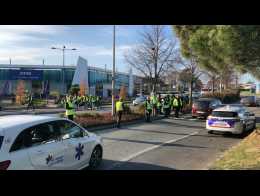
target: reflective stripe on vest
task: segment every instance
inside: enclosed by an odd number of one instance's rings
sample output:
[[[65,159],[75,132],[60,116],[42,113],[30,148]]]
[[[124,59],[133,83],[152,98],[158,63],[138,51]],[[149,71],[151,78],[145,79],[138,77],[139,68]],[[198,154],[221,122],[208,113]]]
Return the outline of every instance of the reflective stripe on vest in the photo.
[[[123,102],[119,101],[117,101],[116,104],[116,112],[121,111],[123,111]]]

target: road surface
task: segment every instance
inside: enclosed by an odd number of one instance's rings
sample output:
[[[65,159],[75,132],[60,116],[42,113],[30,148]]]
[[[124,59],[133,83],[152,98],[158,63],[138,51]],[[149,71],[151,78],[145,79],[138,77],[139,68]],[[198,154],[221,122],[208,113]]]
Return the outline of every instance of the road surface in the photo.
[[[208,169],[211,163],[217,158],[226,150],[237,143],[242,140],[237,137],[218,135],[214,135],[208,134],[204,127],[205,127],[205,121],[184,119],[180,120],[170,118],[168,119],[158,120],[148,124],[144,123],[130,126],[118,130],[112,129],[99,132],[97,133],[103,137],[104,147],[104,159],[101,165],[98,169],[103,170],[174,170],[178,169],[185,170]]]
[[[171,118],[154,121],[151,123],[140,123],[142,124],[128,126],[121,129],[112,129],[96,132],[103,137],[104,147],[104,160],[98,169],[101,170],[196,170],[200,169],[204,170],[209,168],[211,164],[225,152],[229,148],[239,143],[243,139],[236,136],[217,134],[209,134],[205,129],[205,120],[195,120],[188,116],[182,119],[177,119]],[[257,122],[260,123],[260,113],[259,108],[249,108],[249,110],[255,112],[257,118]]]
[[[208,169],[211,164],[225,151],[242,140],[241,138],[229,135],[213,134],[209,134],[205,129],[205,120],[195,120],[188,116],[187,116],[182,119],[175,119],[171,117],[167,119],[157,120],[150,123],[142,123],[126,126],[119,129],[109,129],[95,132],[103,137],[104,149],[103,161],[98,169],[103,170],[186,170]],[[255,112],[258,122],[260,122],[260,113],[259,108],[249,108],[249,110]],[[108,108],[103,111],[109,110],[111,108]],[[48,115],[57,115],[55,114],[45,114]]]

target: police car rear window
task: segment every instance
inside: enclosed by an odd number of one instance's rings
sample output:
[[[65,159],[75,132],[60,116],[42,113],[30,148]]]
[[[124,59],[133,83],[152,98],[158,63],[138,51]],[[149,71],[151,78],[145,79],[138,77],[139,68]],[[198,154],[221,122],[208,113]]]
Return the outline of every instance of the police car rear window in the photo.
[[[238,115],[238,113],[237,112],[233,112],[219,111],[213,111],[212,114],[212,116],[217,117],[237,117]]]
[[[1,147],[3,142],[4,136],[0,136],[0,149],[1,151]]]
[[[208,107],[210,103],[209,101],[198,101],[193,104],[197,107]]]

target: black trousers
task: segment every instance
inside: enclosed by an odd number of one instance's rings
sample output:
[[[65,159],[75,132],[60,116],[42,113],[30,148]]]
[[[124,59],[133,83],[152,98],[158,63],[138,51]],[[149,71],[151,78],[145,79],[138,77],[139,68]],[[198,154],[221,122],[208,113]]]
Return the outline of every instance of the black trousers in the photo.
[[[178,118],[179,116],[180,107],[176,107],[175,110],[175,117]]]
[[[117,120],[116,118],[117,122],[117,127],[119,128],[120,127],[122,115],[123,111],[118,111],[116,117],[117,115]]]
[[[68,119],[73,121],[74,119],[74,115],[68,115],[68,117],[67,115]]]
[[[146,122],[150,122],[151,120],[151,116],[152,110],[146,110],[145,114]]]
[[[157,114],[161,114],[161,108],[163,107],[160,106],[158,107],[157,108]]]
[[[170,110],[172,109],[168,108],[164,108],[164,113],[166,118],[167,117],[170,115]]]

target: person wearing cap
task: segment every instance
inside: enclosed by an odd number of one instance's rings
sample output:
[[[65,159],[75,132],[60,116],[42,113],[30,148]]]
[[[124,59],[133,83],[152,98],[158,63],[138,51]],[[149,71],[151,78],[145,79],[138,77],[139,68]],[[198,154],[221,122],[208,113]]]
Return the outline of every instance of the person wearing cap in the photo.
[[[153,105],[151,101],[150,97],[147,97],[147,101],[146,99],[144,106],[145,106],[145,112],[146,122],[151,122],[150,117],[153,109]]]
[[[120,97],[118,101],[116,103],[116,114],[117,120],[116,118],[117,124],[117,128],[120,128],[121,120],[124,109],[124,106],[123,99]]]

